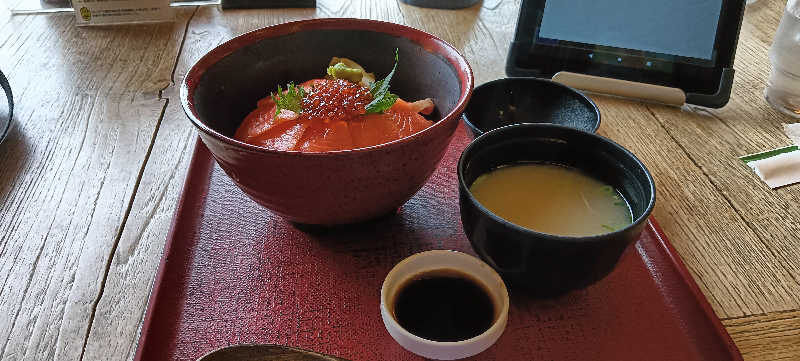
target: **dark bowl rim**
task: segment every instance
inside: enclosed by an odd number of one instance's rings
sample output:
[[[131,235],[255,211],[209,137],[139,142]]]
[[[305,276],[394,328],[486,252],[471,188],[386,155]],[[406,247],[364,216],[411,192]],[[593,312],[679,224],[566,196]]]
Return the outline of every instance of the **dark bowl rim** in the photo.
[[[4,73],[0,70],[0,82],[2,86],[0,90],[2,93],[1,97],[6,99],[8,107],[7,113],[0,117],[0,144],[4,143],[3,142],[10,132],[13,120],[14,108],[14,103],[13,94],[10,87],[8,80]]]
[[[307,157],[325,157],[368,152],[378,149],[394,148],[410,141],[418,139],[438,128],[454,118],[458,121],[471,96],[474,85],[474,77],[471,67],[462,53],[449,43],[429,33],[405,25],[375,20],[348,18],[323,18],[293,21],[277,24],[253,30],[237,36],[211,49],[190,67],[180,86],[180,101],[186,115],[198,130],[215,139],[244,151],[261,154],[288,155]],[[222,59],[244,47],[255,43],[262,39],[283,36],[307,30],[318,30],[320,29],[338,29],[372,31],[402,37],[411,41],[428,51],[442,56],[453,68],[462,86],[458,101],[454,109],[432,125],[417,133],[390,142],[372,146],[347,150],[320,152],[283,151],[273,150],[239,141],[225,135],[208,126],[200,120],[194,105],[193,91],[199,81],[208,69]]]
[[[488,88],[505,82],[522,80],[526,81],[548,83],[563,88],[576,95],[585,102],[593,109],[596,116],[594,127],[590,133],[596,133],[600,126],[602,118],[600,110],[594,101],[585,94],[577,89],[555,81],[550,79],[531,77],[506,77],[489,81],[477,86],[473,90],[473,94],[483,88]],[[462,115],[464,122],[473,132],[473,134],[484,134],[488,132],[479,128],[470,121],[465,107],[464,113]],[[517,123],[520,124],[557,124],[555,123]]]
[[[485,133],[473,140],[464,150],[458,160],[457,171],[459,186],[472,203],[483,213],[493,220],[506,226],[517,232],[557,242],[574,243],[582,243],[601,242],[606,239],[620,236],[647,221],[654,208],[656,197],[655,181],[646,166],[631,152],[617,143],[605,137],[592,133],[566,126],[548,123],[525,123],[523,124],[516,124],[500,127]],[[607,146],[622,152],[627,157],[631,159],[644,171],[651,194],[647,207],[643,213],[629,225],[615,231],[588,236],[571,236],[557,235],[535,231],[515,224],[500,217],[485,207],[474,198],[464,180],[464,155],[476,147],[481,146],[480,142],[488,136],[507,131],[513,131],[518,128],[558,128],[577,133],[596,139]]]
[[[9,118],[6,118],[0,119],[0,144],[2,144],[6,137],[10,132],[12,120],[9,116]]]

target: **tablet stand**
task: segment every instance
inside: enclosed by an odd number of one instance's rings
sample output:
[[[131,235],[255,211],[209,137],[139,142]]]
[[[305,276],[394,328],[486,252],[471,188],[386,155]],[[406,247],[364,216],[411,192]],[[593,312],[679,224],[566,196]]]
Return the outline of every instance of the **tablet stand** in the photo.
[[[617,79],[602,77],[563,71],[553,75],[552,80],[571,87],[595,93],[606,94],[672,105],[679,106],[683,105],[686,101],[686,94],[681,89]]]
[[[728,102],[733,84],[734,68],[724,68],[722,72],[719,85],[715,94],[685,93],[682,89],[617,79],[563,71],[554,74],[552,80],[574,88],[594,93],[605,94],[640,100],[678,106],[685,104],[697,105],[712,108],[721,108]]]

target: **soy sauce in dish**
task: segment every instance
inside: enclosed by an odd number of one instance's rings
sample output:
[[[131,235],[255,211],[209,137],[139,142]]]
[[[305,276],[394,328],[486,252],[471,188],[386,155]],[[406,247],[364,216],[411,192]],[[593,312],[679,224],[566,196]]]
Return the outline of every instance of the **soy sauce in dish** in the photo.
[[[394,317],[401,326],[412,334],[432,341],[449,342],[466,340],[481,334],[490,328],[495,319],[495,306],[486,288],[481,282],[462,272],[450,269],[438,269],[418,274],[401,285],[395,297],[393,311]]]

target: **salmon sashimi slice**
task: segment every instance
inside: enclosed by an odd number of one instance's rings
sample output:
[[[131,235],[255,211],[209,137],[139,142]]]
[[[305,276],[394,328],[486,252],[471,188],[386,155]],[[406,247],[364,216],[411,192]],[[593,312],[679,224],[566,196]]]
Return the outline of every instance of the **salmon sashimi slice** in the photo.
[[[399,130],[396,122],[386,114],[368,114],[349,120],[348,124],[352,138],[354,147],[359,148],[367,147],[385,143],[395,140]]]
[[[415,113],[419,113],[427,115],[430,115],[434,109],[434,105],[433,101],[429,98],[427,98],[413,102],[407,102],[402,99],[398,98],[395,102],[390,109],[395,112],[399,113],[406,112]]]
[[[354,148],[350,131],[346,121],[331,121],[316,119],[311,121],[304,134],[303,139],[297,150],[308,152],[322,152],[352,149]]]
[[[275,105],[273,103],[271,108],[264,107],[260,107],[250,113],[244,120],[235,133],[234,138],[243,142],[250,143],[257,138],[269,130],[274,124]]]
[[[406,112],[395,112],[391,109],[383,114],[370,114],[358,117],[348,122],[354,145],[357,148],[372,146],[386,143],[412,135],[430,126],[433,123],[416,113]]]
[[[299,114],[282,108],[276,117],[277,108],[273,101],[269,108],[270,103],[265,102],[265,107],[260,107],[250,113],[237,130],[234,136],[235,139],[248,143],[257,142],[261,139],[277,137],[276,132],[278,128],[285,130],[287,126],[299,117]],[[282,127],[278,126],[285,125]]]
[[[275,103],[271,96],[267,96],[267,97],[260,99],[257,103],[257,108],[264,108],[268,109],[274,107]]]
[[[433,123],[417,113],[396,113],[390,114],[393,120],[397,124],[398,132],[396,135],[396,139],[407,137],[427,128]]]
[[[295,150],[298,146],[308,126],[308,122],[301,122],[297,123],[291,122],[285,122],[280,125],[275,127],[266,134],[248,143],[274,150],[282,151]]]

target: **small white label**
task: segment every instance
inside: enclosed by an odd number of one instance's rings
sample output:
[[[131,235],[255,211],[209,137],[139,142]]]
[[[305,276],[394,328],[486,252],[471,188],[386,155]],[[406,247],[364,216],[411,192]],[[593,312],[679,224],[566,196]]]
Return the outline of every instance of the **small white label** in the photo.
[[[75,11],[78,25],[100,25],[124,23],[149,22],[169,21],[174,19],[169,4],[169,0],[72,0],[73,6]]]

